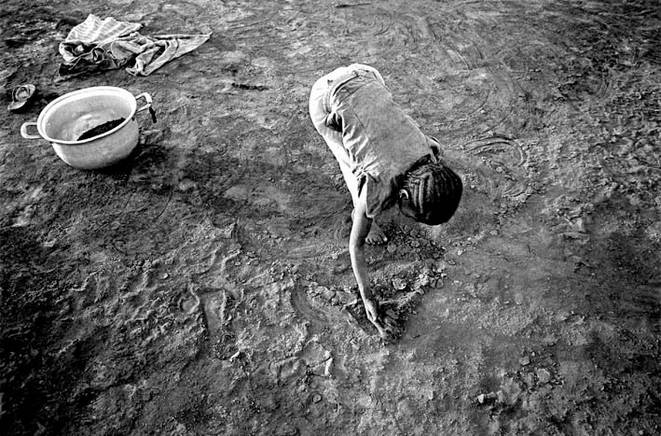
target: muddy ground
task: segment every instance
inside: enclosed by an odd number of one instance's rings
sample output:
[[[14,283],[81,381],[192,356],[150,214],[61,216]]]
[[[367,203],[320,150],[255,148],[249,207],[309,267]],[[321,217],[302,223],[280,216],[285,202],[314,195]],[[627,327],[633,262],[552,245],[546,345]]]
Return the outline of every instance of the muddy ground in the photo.
[[[660,433],[661,150],[661,14],[658,1],[405,1],[37,0],[3,0],[0,10],[1,83],[7,89],[26,81],[37,85],[41,95],[25,114],[9,114],[4,94],[0,132],[0,425],[3,434],[196,434],[553,435],[651,435]],[[426,228],[392,211],[380,220],[391,242],[367,250],[374,286],[406,327],[400,340],[385,345],[365,320],[342,308],[356,297],[348,250],[350,199],[335,161],[307,118],[309,87],[320,74],[355,60],[378,67],[397,100],[427,133],[441,139],[447,161],[463,176],[466,188],[461,208],[448,225]],[[157,124],[140,114],[141,142],[129,161],[105,171],[81,171],[66,166],[46,142],[21,139],[19,128],[59,94],[94,85],[112,85],[153,95]],[[114,71],[54,83],[60,59],[56,45],[89,13],[144,23],[143,34],[214,32],[208,43],[145,78]]]

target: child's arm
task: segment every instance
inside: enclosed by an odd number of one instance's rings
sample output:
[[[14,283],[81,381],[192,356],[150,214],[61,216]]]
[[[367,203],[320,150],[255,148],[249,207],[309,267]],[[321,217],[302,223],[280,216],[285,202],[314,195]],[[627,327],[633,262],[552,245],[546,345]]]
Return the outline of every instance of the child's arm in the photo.
[[[371,290],[369,286],[369,280],[364,250],[366,239],[373,221],[366,216],[366,212],[365,189],[360,196],[353,214],[353,221],[350,238],[349,249],[351,260],[353,270],[368,319],[373,323],[383,338],[387,338],[392,329],[379,312],[378,302],[374,298]]]

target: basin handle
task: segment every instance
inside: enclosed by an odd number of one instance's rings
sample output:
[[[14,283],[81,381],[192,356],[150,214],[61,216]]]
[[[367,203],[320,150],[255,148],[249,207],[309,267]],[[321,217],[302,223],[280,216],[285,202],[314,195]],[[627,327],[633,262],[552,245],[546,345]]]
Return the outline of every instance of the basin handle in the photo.
[[[38,134],[39,135],[32,135],[28,133],[27,129],[31,126],[37,126],[37,122],[24,122],[20,128],[20,133],[23,138],[28,139],[39,139],[43,138]]]
[[[154,110],[151,105],[152,105],[152,100],[151,95],[145,92],[135,97],[136,100],[140,98],[144,98],[146,102],[146,103],[143,107],[139,108],[136,112],[139,112],[148,109],[152,119],[152,122],[155,123],[157,122],[156,118],[156,114]]]
[[[138,109],[137,110],[136,112],[140,112],[147,109],[151,107],[152,101],[152,99],[149,93],[145,92],[135,96],[136,101],[141,98],[145,98],[146,104]]]

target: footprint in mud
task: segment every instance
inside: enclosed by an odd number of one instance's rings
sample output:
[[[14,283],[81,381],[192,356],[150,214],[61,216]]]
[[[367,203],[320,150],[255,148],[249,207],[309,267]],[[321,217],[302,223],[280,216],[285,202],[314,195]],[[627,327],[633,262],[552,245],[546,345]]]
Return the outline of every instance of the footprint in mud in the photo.
[[[291,303],[294,310],[298,316],[307,321],[313,326],[320,328],[332,328],[345,323],[345,315],[340,310],[343,304],[350,300],[351,296],[349,293],[334,288],[321,285],[315,282],[303,282],[298,284],[293,289],[291,293]]]
[[[118,302],[121,302],[121,310],[126,313],[132,313],[129,319],[134,320],[143,318],[149,314],[151,305],[155,299],[155,295],[159,290],[159,286],[157,278],[159,271],[159,267],[155,265],[143,269],[137,274],[128,278],[122,293],[120,294]]]
[[[330,322],[329,316],[327,314],[327,307],[313,307],[310,302],[306,289],[302,286],[297,286],[292,290],[291,297],[291,303],[296,313],[304,319],[310,322],[311,324],[319,327],[328,326]],[[328,301],[328,306],[330,306],[330,301]]]
[[[202,288],[196,292],[201,302],[202,310],[204,317],[204,321],[208,334],[208,351],[216,357],[222,360],[230,357],[237,351],[235,334],[232,328],[231,323],[236,302],[231,292],[222,289],[212,288]]]
[[[339,217],[331,224],[331,230],[334,240],[341,241],[347,241],[350,235],[352,222],[351,213],[348,213],[344,216]]]

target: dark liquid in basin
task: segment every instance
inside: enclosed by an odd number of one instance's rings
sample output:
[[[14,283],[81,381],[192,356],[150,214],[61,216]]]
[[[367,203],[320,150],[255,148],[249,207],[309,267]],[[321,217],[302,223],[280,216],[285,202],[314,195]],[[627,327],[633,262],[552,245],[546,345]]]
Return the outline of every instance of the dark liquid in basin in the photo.
[[[85,132],[78,137],[78,141],[88,139],[99,135],[111,130],[119,125],[126,120],[124,118],[120,118],[118,119],[112,120],[99,125]]]

